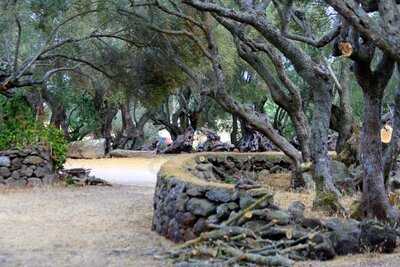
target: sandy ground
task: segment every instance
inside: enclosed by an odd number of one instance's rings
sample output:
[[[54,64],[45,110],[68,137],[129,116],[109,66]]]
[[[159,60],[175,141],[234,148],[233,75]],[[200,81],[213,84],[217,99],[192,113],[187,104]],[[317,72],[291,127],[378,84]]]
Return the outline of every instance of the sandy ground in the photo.
[[[157,261],[151,254],[171,245],[170,242],[159,236],[150,230],[152,214],[152,205],[153,189],[149,187],[125,186],[116,186],[112,187],[58,188],[47,188],[6,192],[0,192],[0,266],[83,266],[165,266],[165,263]]]

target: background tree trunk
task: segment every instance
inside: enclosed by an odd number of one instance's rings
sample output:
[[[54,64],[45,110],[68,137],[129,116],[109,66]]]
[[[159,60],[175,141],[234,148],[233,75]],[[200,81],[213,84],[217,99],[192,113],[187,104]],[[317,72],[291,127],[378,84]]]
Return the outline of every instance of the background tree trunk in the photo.
[[[312,156],[314,164],[314,180],[316,184],[316,198],[314,203],[316,207],[325,208],[326,204],[330,204],[323,202],[327,194],[337,198],[341,193],[336,189],[330,169],[330,159],[328,155],[328,148],[327,144],[328,140],[328,133],[330,121],[332,101],[332,89],[333,87],[331,82],[327,81],[328,82],[320,82],[319,86],[315,86],[313,90],[314,108],[312,126]]]
[[[230,135],[231,143],[236,147],[238,143],[238,120],[237,116],[233,114],[232,117],[232,130]]]

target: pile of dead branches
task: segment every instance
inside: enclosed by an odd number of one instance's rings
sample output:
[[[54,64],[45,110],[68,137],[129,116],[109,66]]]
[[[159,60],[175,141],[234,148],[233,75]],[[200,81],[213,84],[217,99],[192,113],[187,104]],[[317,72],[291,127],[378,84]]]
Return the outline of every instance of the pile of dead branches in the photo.
[[[362,252],[362,248],[369,247],[369,250],[392,252],[395,247],[397,235],[393,229],[376,222],[368,222],[364,223],[346,219],[340,220],[335,218],[325,223],[319,219],[304,218],[304,205],[300,202],[293,202],[286,211],[281,209],[271,203],[272,194],[264,194],[248,207],[236,212],[232,212],[230,218],[218,225],[208,224],[210,231],[201,233],[197,238],[177,246],[163,257],[171,259],[180,267],[187,266],[292,266],[294,262],[311,259],[316,260],[328,260],[338,255]]]

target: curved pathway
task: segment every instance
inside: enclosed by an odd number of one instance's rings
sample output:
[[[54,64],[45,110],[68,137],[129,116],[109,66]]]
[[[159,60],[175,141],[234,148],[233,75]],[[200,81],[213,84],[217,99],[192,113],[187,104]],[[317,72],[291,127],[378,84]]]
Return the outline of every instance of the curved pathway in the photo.
[[[150,230],[152,214],[152,202],[156,173],[165,158],[155,158],[151,159],[129,159],[75,160],[67,162],[67,167],[80,167],[91,168],[96,175],[109,181],[118,184],[111,187],[55,187],[0,191],[0,267],[19,266],[37,267],[70,266],[89,267],[116,266],[120,267],[129,266],[151,267],[156,266],[169,266],[164,262],[156,260],[153,254],[171,248],[172,244]],[[369,254],[342,257],[330,262],[309,262],[299,263],[295,266],[342,266],[350,267],[357,266],[363,267],[372,266],[398,266],[400,254],[384,255]]]
[[[152,214],[152,202],[155,180],[155,175],[160,165],[166,159],[140,159],[127,161],[123,159],[118,164],[111,162],[114,169],[110,172],[108,163],[113,159],[90,161],[68,161],[68,167],[92,167],[95,173],[111,182],[124,184],[111,187],[56,187],[0,191],[0,266],[52,266],[142,266],[165,266],[165,264],[156,260],[152,255],[157,251],[161,251],[166,247],[171,246],[170,242],[154,233],[150,229]],[[114,175],[114,171],[119,175]]]

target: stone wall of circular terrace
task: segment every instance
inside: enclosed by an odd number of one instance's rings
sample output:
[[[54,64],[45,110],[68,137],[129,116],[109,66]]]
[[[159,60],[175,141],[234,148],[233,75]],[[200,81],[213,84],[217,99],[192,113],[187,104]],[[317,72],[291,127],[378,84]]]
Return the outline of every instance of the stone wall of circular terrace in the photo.
[[[17,149],[0,151],[0,187],[13,187],[36,186],[51,184],[55,182],[56,178],[53,162],[51,158],[51,152],[43,147],[33,147],[35,148]]]
[[[281,154],[261,153],[254,154],[250,153],[202,153],[200,154],[190,154],[178,156],[164,164],[158,174],[157,183],[154,198],[154,211],[152,229],[164,236],[176,242],[186,241],[194,238],[206,230],[209,224],[217,224],[226,220],[237,211],[250,205],[267,192],[266,188],[239,190],[234,187],[239,181],[256,180],[260,175],[288,172],[290,165],[288,159]],[[273,205],[272,203],[263,203],[264,206]]]

